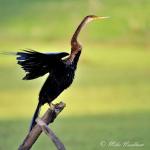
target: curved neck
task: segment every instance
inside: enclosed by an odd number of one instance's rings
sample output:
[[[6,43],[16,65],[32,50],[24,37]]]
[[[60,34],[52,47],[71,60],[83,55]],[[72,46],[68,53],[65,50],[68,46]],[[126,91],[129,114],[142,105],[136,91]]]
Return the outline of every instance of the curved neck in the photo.
[[[81,22],[74,33],[71,40],[71,45],[74,45],[74,43],[78,43],[77,39],[80,32],[83,27],[89,22],[87,17],[85,17]]]
[[[89,18],[87,17],[85,17],[81,22],[75,31],[72,37],[71,42],[71,52],[68,58],[67,58],[69,62],[72,62],[78,53],[81,51],[82,47],[77,40],[79,34],[82,28],[89,22]],[[78,57],[77,61],[79,59]]]

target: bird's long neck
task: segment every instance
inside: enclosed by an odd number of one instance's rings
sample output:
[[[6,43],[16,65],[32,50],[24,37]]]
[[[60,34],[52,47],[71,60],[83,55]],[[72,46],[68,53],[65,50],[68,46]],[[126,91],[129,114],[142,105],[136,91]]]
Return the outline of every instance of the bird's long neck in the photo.
[[[85,17],[81,22],[75,31],[72,37],[71,42],[71,53],[68,59],[68,60],[72,62],[74,59],[76,55],[77,54],[81,51],[82,47],[79,43],[77,39],[78,39],[79,34],[81,30],[81,28],[82,30],[84,26],[89,22],[87,17]]]
[[[79,25],[75,31],[72,37],[71,41],[71,45],[72,47],[75,42],[77,43],[78,42],[77,39],[82,28],[86,25],[88,21],[87,22],[88,18],[84,18]]]

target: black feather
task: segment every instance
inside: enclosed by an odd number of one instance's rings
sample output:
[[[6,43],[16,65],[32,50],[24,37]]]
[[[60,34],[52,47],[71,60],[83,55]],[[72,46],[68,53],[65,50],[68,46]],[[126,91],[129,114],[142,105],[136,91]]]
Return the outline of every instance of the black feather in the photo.
[[[33,115],[30,127],[30,130],[29,131],[33,130],[32,129],[36,124],[36,120],[39,114],[41,106],[40,102],[39,102],[35,111],[34,115]]]
[[[62,58],[68,55],[70,55],[69,54],[65,52],[57,53],[42,53],[32,50],[25,50],[22,52],[17,52],[17,56],[18,64],[24,69],[26,73],[25,77],[23,77],[23,80],[31,80],[42,76],[46,74],[46,73],[50,73],[53,68],[54,68],[56,64],[60,63],[61,60],[62,62]]]

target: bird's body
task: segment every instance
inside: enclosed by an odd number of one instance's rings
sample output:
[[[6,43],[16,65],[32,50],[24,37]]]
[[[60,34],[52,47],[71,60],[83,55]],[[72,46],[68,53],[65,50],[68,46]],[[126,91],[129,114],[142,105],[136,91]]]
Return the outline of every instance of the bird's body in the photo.
[[[79,43],[77,39],[78,36],[82,28],[89,22],[93,20],[98,19],[105,18],[103,17],[99,17],[92,15],[88,16],[86,16],[81,22],[72,37],[71,42],[71,53],[69,54],[65,52],[57,53],[42,53],[32,50],[26,50],[23,52],[18,52],[17,55],[18,64],[22,66],[26,73],[25,77],[22,79],[26,80],[30,80],[35,79],[44,75],[47,73],[49,73],[48,77],[40,91],[39,96],[39,101],[35,112],[32,121],[31,125],[30,130],[33,128],[36,123],[35,121],[38,116],[41,106],[45,104],[46,103],[51,104],[53,100],[57,98],[62,92],[72,84],[75,74],[75,69],[76,71],[78,61],[81,53],[82,47]]]
[[[75,72],[77,66],[78,59],[74,59],[74,61],[72,62],[67,61],[69,60],[61,60],[53,69],[46,80],[42,88],[41,89],[39,96],[39,101],[41,104],[42,105],[46,103],[50,103],[61,93],[72,84],[74,78]],[[79,58],[80,54],[80,51],[77,56],[75,56]]]
[[[23,52],[18,52],[17,55],[18,64],[22,66],[22,67],[27,73],[25,77],[22,79],[27,80],[31,80],[39,77],[47,73],[49,73],[49,74],[39,93],[39,99],[37,107],[31,123],[31,129],[36,124],[35,120],[37,117],[39,113],[40,107],[46,103],[51,104],[51,102],[55,99],[67,88],[72,84],[75,74],[76,67],[80,56],[81,50],[77,53],[73,60],[71,62],[70,57],[68,57],[63,59],[63,57],[67,56],[69,54],[64,52],[58,53],[42,53],[32,50],[26,50]]]

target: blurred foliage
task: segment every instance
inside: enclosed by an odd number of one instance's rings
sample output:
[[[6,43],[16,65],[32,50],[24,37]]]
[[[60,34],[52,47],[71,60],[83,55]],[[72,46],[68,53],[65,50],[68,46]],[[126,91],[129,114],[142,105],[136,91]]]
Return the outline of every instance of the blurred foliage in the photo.
[[[93,23],[87,27],[82,35],[85,41],[96,42],[115,43],[119,44],[120,43],[128,44],[130,43],[141,44],[146,46],[150,44],[148,40],[150,35],[149,27],[150,29],[150,23],[149,16],[150,12],[149,5],[149,0],[126,0],[128,1],[118,0],[113,1],[107,0],[75,0],[77,1],[69,0],[42,0],[15,0],[11,1],[7,0],[0,0],[0,29],[1,33],[0,37],[2,44],[10,40],[10,43],[16,41],[21,42],[21,44],[25,42],[40,42],[64,41],[68,41],[72,33],[81,19],[85,16],[89,14],[95,14],[104,16],[108,16],[112,17],[108,20]]]
[[[149,67],[150,65],[149,52],[150,45],[149,41],[150,37],[150,21],[149,17],[150,11],[150,0],[86,0],[29,0],[0,0],[0,51],[4,51],[14,52],[26,48],[30,48],[41,51],[70,51],[70,39],[75,29],[84,16],[91,14],[95,14],[101,16],[110,16],[110,19],[94,22],[89,24],[80,35],[80,40],[83,45],[83,50],[76,74],[75,81],[71,87],[60,95],[56,101],[63,101],[67,103],[67,107],[62,113],[60,117],[52,126],[65,143],[70,150],[77,149],[95,150],[100,148],[100,140],[136,141],[140,143],[144,143],[144,147],[140,147],[140,150],[148,150],[150,146],[149,141],[148,128],[150,124],[149,118],[150,110],[150,71]],[[15,57],[0,55],[0,133],[0,150],[15,149],[24,135],[37,103],[38,93],[46,77],[31,81],[21,81],[24,74],[20,67],[16,65]],[[42,149],[44,144],[45,150],[49,148],[49,140],[43,136],[33,149]],[[125,147],[118,147],[119,150]],[[14,131],[13,135],[10,131]],[[117,149],[116,147],[110,149]],[[45,106],[42,111],[47,107]],[[8,145],[5,147],[2,145]],[[138,147],[133,149],[139,149]],[[108,147],[102,148],[107,149]]]

